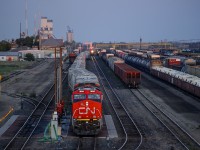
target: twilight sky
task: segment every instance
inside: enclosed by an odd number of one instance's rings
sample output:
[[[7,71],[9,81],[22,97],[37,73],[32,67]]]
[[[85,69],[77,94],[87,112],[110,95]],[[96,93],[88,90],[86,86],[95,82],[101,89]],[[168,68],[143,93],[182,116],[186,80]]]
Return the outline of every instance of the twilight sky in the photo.
[[[48,17],[48,19],[53,19],[54,29],[54,34],[56,38],[64,38],[66,41],[66,33],[68,24],[73,29],[75,41],[80,42],[90,41],[103,42],[138,42],[141,36],[144,42],[157,42],[163,40],[171,41],[178,40],[200,39],[200,0],[28,0],[28,31],[31,36],[34,32],[34,19],[38,27],[40,23],[38,19],[42,16]],[[20,21],[22,24],[22,30],[25,31],[25,0],[0,0],[0,40],[6,39],[19,38]]]

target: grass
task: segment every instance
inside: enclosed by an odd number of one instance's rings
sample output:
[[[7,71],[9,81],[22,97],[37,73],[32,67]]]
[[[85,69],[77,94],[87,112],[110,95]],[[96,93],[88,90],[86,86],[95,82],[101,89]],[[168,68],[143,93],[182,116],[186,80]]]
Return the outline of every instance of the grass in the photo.
[[[18,69],[20,68],[16,66],[1,66],[0,64],[0,75],[7,75],[13,71],[17,70]]]
[[[0,75],[4,75],[3,76],[7,75],[16,70],[24,69],[25,68],[32,65],[34,62],[21,61],[18,61],[14,62],[0,62]]]

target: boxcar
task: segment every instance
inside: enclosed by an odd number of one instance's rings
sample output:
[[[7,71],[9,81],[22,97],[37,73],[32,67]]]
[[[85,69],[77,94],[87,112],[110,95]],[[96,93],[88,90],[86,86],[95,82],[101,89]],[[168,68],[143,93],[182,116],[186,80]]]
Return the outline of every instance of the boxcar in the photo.
[[[74,53],[70,53],[69,56],[69,63],[72,64],[76,58],[76,54]]]
[[[131,88],[131,87],[136,88],[138,87],[141,81],[141,73],[139,71],[132,67],[124,63],[115,63],[114,66],[114,71],[116,75],[120,78],[121,78],[121,79],[127,86]]]

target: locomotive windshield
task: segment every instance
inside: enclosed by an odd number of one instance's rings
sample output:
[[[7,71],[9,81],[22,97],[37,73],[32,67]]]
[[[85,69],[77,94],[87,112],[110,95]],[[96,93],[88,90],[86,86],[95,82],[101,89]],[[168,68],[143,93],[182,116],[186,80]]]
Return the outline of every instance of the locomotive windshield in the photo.
[[[98,94],[88,94],[88,99],[100,99],[100,95]]]
[[[74,97],[74,102],[75,102],[86,99],[86,95],[84,94],[75,94]]]
[[[101,102],[101,96],[98,94],[88,94],[88,99],[98,102]]]

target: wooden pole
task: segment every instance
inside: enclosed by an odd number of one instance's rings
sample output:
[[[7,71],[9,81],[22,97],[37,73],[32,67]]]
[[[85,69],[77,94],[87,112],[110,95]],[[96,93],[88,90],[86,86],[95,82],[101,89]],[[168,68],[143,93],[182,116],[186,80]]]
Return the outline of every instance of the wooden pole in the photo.
[[[60,101],[62,98],[62,49],[60,46],[60,76],[59,80],[60,78],[59,84],[60,82],[59,93],[60,91],[59,95]]]
[[[55,91],[55,105],[57,108],[57,71],[56,58],[56,47],[55,50],[55,66],[54,64],[55,69],[54,67],[55,73],[54,77]]]

